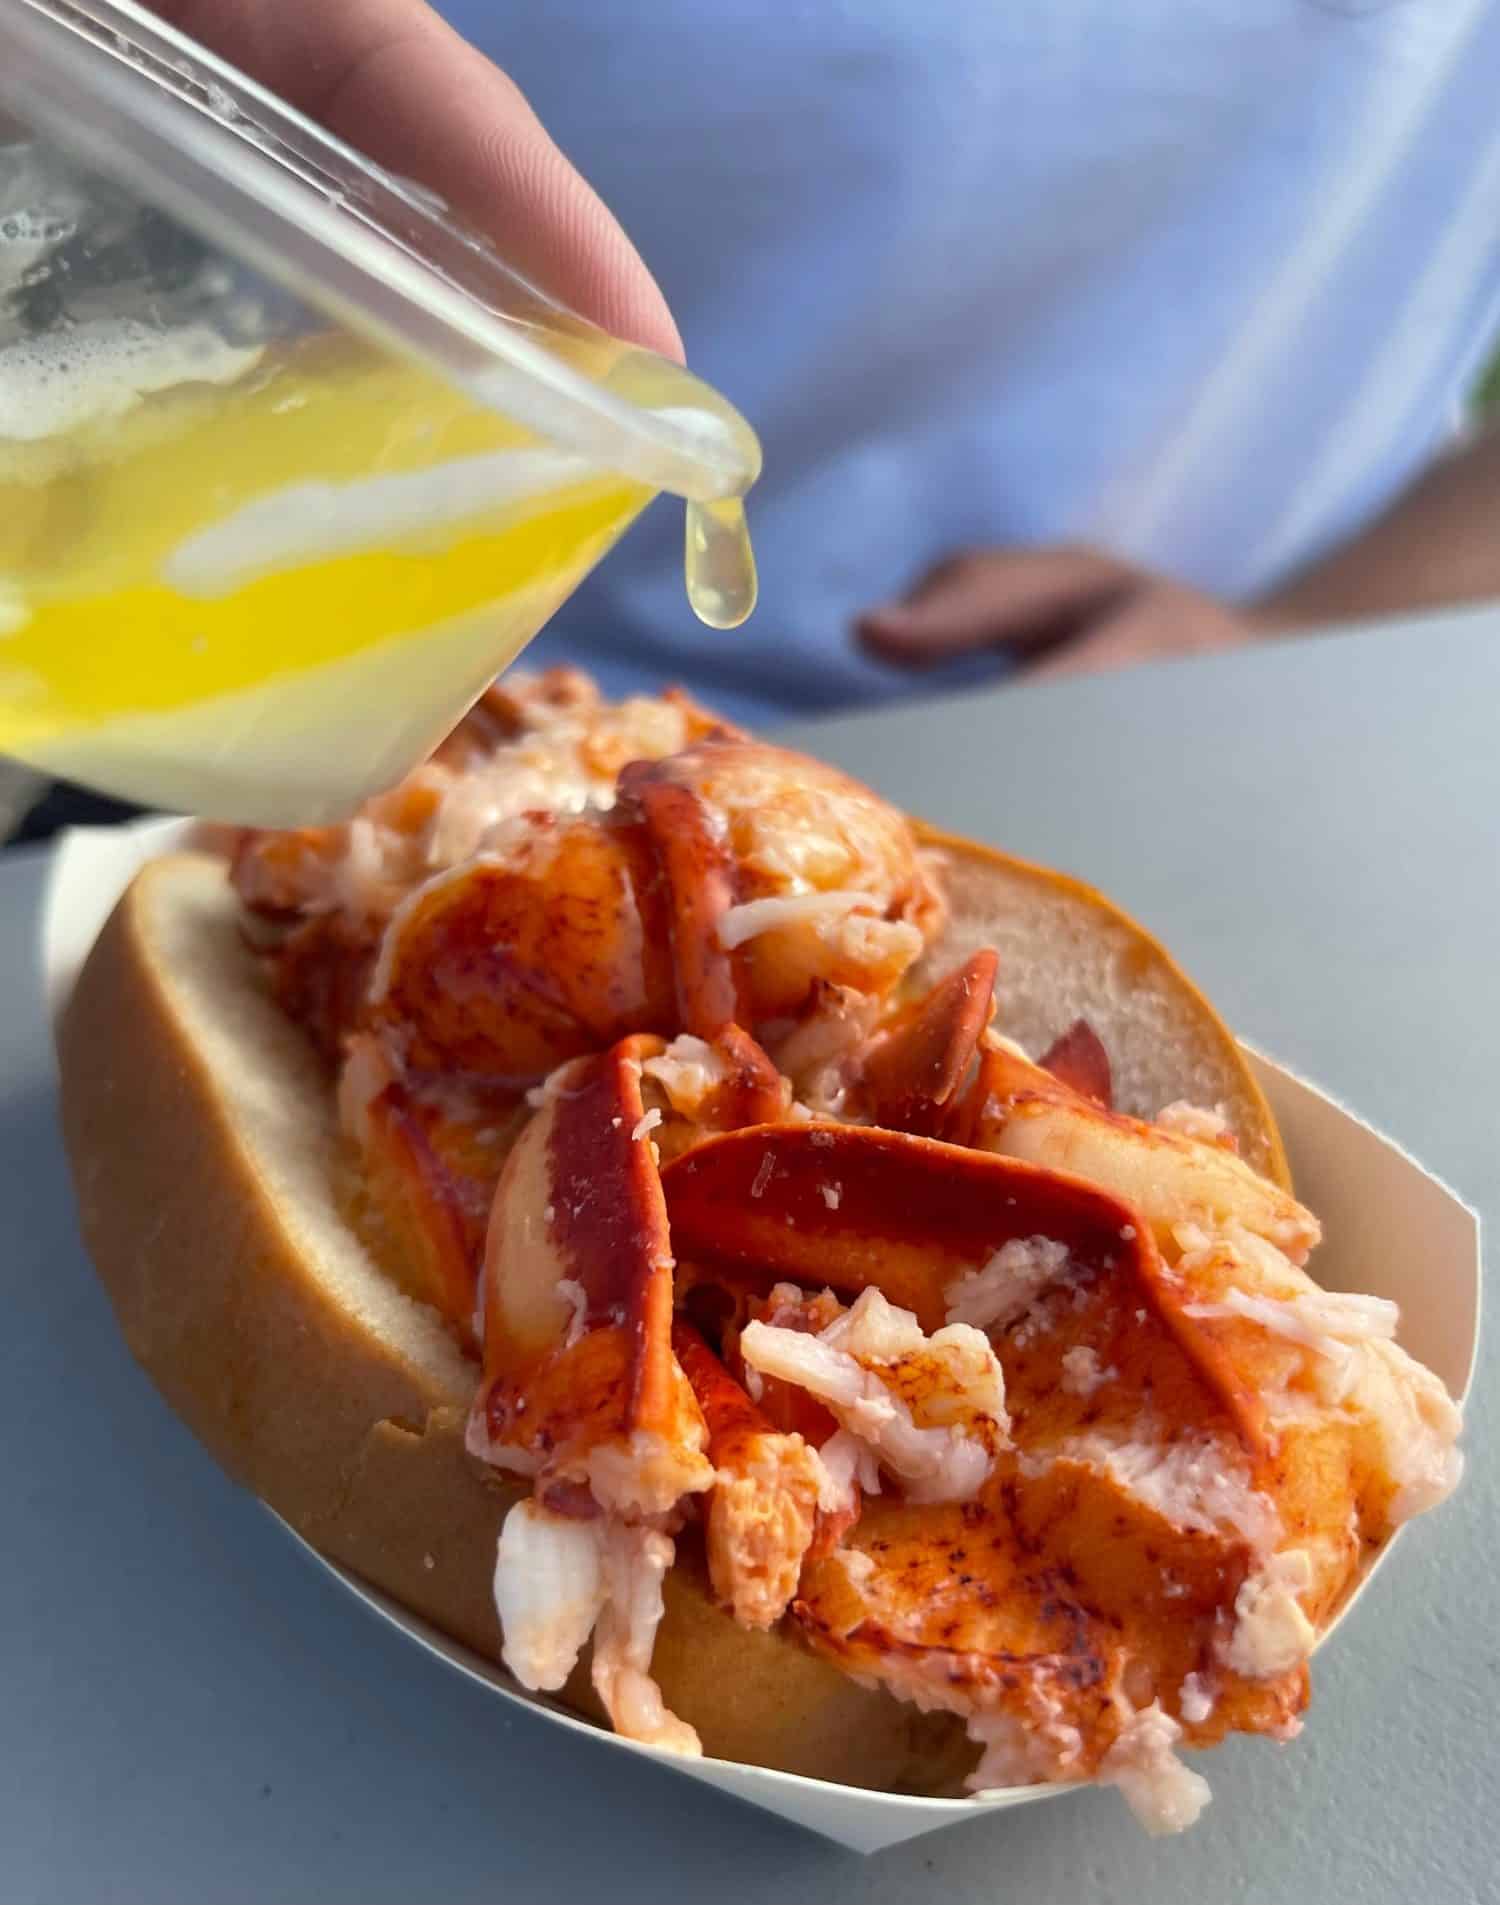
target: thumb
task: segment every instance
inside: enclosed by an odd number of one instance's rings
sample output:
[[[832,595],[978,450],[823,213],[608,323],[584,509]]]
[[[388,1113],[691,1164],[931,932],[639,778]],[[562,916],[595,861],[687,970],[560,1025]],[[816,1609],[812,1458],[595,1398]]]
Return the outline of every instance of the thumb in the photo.
[[[504,259],[536,288],[617,336],[682,361],[681,339],[661,292],[616,219],[551,139],[514,83],[419,0],[227,0],[155,0],[156,11],[382,165],[412,178],[441,196],[461,218],[493,238]]]
[[[856,622],[856,632],[866,645],[893,661],[910,664],[933,661],[1000,644],[1032,647],[1067,636],[1138,586],[1139,576],[1128,563],[1094,550],[1065,547],[974,551],[948,558],[927,573],[903,598],[868,610]]]

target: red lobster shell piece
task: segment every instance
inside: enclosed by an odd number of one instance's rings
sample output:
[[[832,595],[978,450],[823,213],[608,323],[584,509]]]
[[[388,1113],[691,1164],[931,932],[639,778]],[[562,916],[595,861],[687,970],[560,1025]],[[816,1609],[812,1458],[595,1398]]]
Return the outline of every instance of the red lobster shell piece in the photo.
[[[580,1060],[549,1083],[547,1100],[512,1150],[497,1192],[487,1240],[484,1274],[484,1375],[470,1443],[490,1461],[537,1477],[537,1494],[576,1511],[582,1483],[598,1506],[629,1517],[668,1514],[683,1496],[711,1485],[704,1418],[671,1348],[673,1261],[660,1180],[641,1099],[639,1046],[656,1043],[630,1039],[595,1057]]]
[[[991,1018],[998,957],[992,949],[983,949],[936,984],[923,998],[874,1035],[853,1063],[875,1123],[887,1128],[936,1135],[942,1112],[969,1075],[981,1035]]]

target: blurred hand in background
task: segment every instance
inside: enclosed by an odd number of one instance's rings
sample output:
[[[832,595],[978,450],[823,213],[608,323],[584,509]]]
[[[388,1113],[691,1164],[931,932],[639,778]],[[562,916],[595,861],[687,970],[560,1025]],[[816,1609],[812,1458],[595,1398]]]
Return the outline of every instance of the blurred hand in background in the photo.
[[[1005,650],[1015,657],[1018,672],[1031,680],[1120,669],[1142,662],[1230,648],[1254,638],[1253,621],[1201,592],[1094,549],[1061,547],[1029,550],[977,550],[950,557],[933,567],[903,599],[866,611],[857,624],[857,634],[872,651],[893,662],[917,668],[979,650]]]

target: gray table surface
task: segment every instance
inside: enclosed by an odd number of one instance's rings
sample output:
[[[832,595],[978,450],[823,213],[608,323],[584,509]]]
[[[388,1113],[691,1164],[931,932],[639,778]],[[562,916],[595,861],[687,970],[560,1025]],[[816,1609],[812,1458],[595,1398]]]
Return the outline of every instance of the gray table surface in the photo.
[[[1186,1839],[1153,1843],[1132,1829],[1115,1794],[1089,1793],[1017,1814],[991,1815],[868,1860],[504,1708],[348,1603],[182,1433],[123,1351],[75,1237],[34,972],[33,940],[44,863],[24,854],[0,866],[0,1208],[6,1209],[8,1320],[0,1336],[5,1564],[0,1571],[0,1898],[7,1902],[466,1901],[800,1901],[1192,1901],[1469,1901],[1500,1896],[1491,1823],[1500,1786],[1500,1564],[1493,1368],[1482,1370],[1468,1425],[1472,1470],[1458,1499],[1412,1535],[1318,1665],[1308,1729],[1293,1749],[1240,1741],[1213,1756],[1214,1806]],[[913,809],[1100,883],[1160,932],[1242,1032],[1334,1089],[1500,1219],[1495,1033],[1500,907],[1500,616],[1475,616],[808,728],[799,736]]]

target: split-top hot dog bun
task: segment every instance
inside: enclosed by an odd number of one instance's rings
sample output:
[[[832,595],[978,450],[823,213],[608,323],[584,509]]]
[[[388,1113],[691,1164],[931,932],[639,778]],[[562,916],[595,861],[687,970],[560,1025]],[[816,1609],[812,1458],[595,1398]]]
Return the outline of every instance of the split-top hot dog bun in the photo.
[[[722,866],[686,849],[705,764],[722,772],[695,714],[615,716],[584,697],[564,752],[592,784],[534,839],[513,809],[475,828],[428,795],[475,770],[463,748],[397,796],[406,832],[259,839],[235,872],[212,855],[171,855],[137,877],[87,960],[60,1028],[63,1114],[86,1238],[136,1357],[211,1451],[313,1544],[461,1641],[596,1717],[663,1744],[876,1788],[925,1792],[1090,1774],[1114,1782],[1155,1828],[1184,1824],[1201,1802],[1171,1743],[1208,1744],[1226,1729],[1294,1732],[1312,1642],[1393,1526],[1452,1487],[1456,1419],[1439,1386],[1391,1345],[1389,1319],[1338,1308],[1297,1269],[1317,1230],[1291,1198],[1273,1119],[1228,1032],[1153,940],[1089,889],[966,843],[923,832],[920,875],[893,875],[882,920],[840,937],[820,922],[863,913],[846,894],[789,911],[765,881],[719,891]],[[617,1383],[615,1313],[588,1279],[620,1274],[577,1213],[580,1183],[631,1204],[630,1250],[642,1245],[636,1360]],[[645,910],[644,839],[667,894],[672,990],[651,979],[652,932],[629,934],[598,898],[623,865]],[[485,1072],[474,1041],[485,1027],[528,1055],[562,1038],[564,1064],[542,1088]],[[482,749],[518,747],[530,773],[558,772],[534,705],[503,701]],[[726,984],[752,1027],[667,1041]],[[521,866],[553,886],[545,931],[516,907]],[[580,944],[616,947],[608,982],[579,993]],[[1014,1557],[1023,1548],[1075,1582],[1042,1595]],[[470,1009],[511,984],[534,936],[539,961],[499,1015]],[[923,1576],[920,1607],[892,1598],[887,1554]],[[857,807],[865,871],[893,821]],[[990,1560],[929,1564],[994,1529]],[[858,991],[907,947],[878,1011]],[[786,757],[750,759],[763,806]],[[1118,1412],[1144,1386],[1156,1403],[1146,1430]],[[1106,1640],[1125,1620],[1140,1629],[1135,1665]],[[999,952],[995,1031],[987,1030],[988,947]],[[621,801],[607,824],[589,804],[620,775]],[[634,769],[644,719],[661,766]],[[427,876],[443,825],[454,870]],[[801,971],[837,945],[836,978]],[[627,1388],[636,1414],[597,1427]],[[456,1101],[484,1106],[453,1135]],[[475,865],[485,935],[472,939]],[[644,962],[636,997],[619,960]],[[1048,1627],[1065,1600],[1072,1641]],[[824,786],[807,763],[800,803]]]
[[[240,910],[220,860],[176,854],[149,865],[133,883],[84,967],[60,1030],[63,1117],[86,1243],[109,1291],[129,1347],[169,1402],[230,1473],[258,1494],[312,1544],[495,1663],[502,1655],[492,1585],[497,1537],[506,1508],[525,1492],[464,1452],[464,1422],[475,1395],[476,1369],[434,1311],[404,1295],[349,1222],[350,1174],[327,1075],[307,1039],[277,1008],[241,935]],[[672,1575],[652,1666],[670,1706],[698,1728],[708,1754],[880,1789],[931,1792],[952,1789],[974,1758],[960,1725],[857,1685],[835,1667],[780,1635],[745,1632],[712,1604],[702,1566],[688,1546]],[[595,1719],[603,1714],[580,1667],[563,1697]]]

